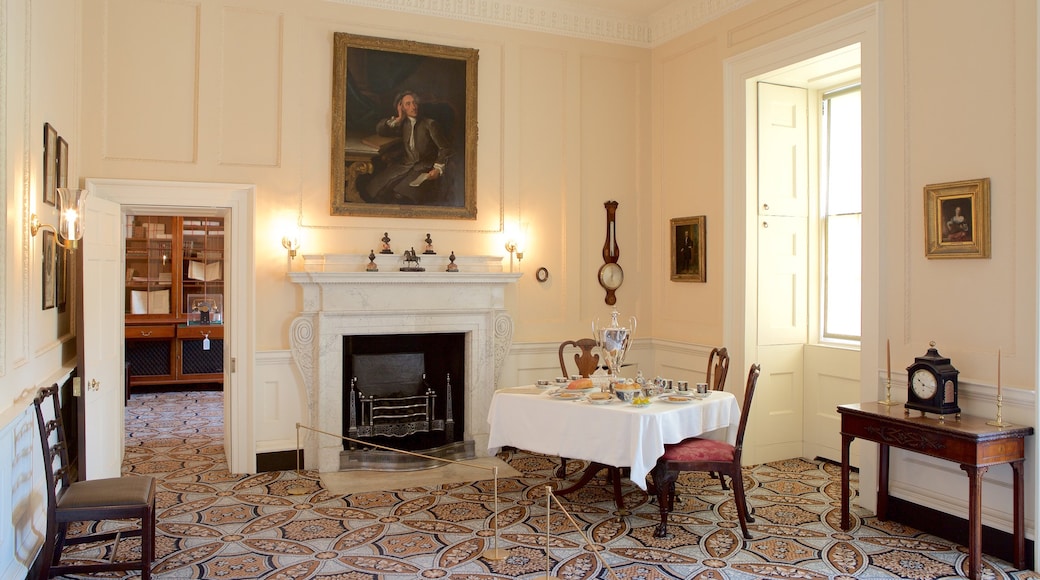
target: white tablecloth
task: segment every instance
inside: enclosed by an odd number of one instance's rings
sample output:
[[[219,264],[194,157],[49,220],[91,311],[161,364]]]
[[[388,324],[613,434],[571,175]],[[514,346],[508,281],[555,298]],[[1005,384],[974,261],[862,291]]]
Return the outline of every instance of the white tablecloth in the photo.
[[[646,489],[646,477],[664,451],[665,444],[678,442],[691,436],[703,436],[735,442],[741,411],[734,396],[726,392],[711,392],[707,398],[683,404],[671,404],[656,400],[647,407],[639,408],[627,403],[595,405],[585,401],[559,400],[529,387],[498,390],[493,397],[488,418],[490,426],[489,453],[493,455],[505,446],[556,456],[594,461],[608,465],[631,468],[631,480],[642,489]]]

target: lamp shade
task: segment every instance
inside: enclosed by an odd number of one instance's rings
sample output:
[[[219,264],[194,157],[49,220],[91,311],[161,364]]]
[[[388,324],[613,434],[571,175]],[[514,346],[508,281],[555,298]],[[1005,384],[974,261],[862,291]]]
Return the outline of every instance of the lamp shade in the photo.
[[[79,241],[83,235],[83,220],[86,199],[89,193],[86,189],[58,188],[60,219],[59,218],[58,234],[60,238],[72,241]]]

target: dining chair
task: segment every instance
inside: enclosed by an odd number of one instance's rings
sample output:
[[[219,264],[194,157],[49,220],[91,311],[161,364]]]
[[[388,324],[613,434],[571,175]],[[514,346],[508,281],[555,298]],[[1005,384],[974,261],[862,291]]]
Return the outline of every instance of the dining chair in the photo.
[[[586,378],[591,376],[599,367],[600,356],[592,351],[598,347],[597,341],[592,338],[583,338],[576,340],[568,340],[561,343],[558,352],[560,366],[563,376],[568,377],[573,374],[568,368],[565,358],[565,352],[570,346],[579,350],[579,352],[574,353],[573,358],[575,367],[580,375]]]
[[[705,378],[710,390],[719,391],[724,391],[730,363],[730,358],[726,347],[720,348],[716,347],[712,349],[709,355]],[[723,490],[729,490],[724,477],[719,473],[713,473],[712,476],[718,479]]]
[[[709,355],[705,381],[709,384],[709,389],[716,391],[723,391],[728,373],[730,362],[730,358],[726,347],[719,348],[717,347],[712,349]]]
[[[563,377],[570,377],[573,373],[568,368],[565,356],[565,351],[577,349],[573,356],[574,364],[579,374],[584,378],[590,377],[599,367],[600,356],[592,351],[598,347],[598,342],[592,338],[582,338],[575,340],[568,340],[561,343],[558,350],[559,363]],[[562,478],[566,476],[567,466],[567,458],[561,456],[561,463],[556,473],[558,477]]]
[[[681,472],[692,471],[714,472],[727,476],[731,479],[738,519],[745,539],[752,539],[747,527],[747,521],[754,521],[747,506],[741,466],[742,445],[755,389],[760,372],[760,365],[752,364],[749,370],[735,444],[692,436],[676,444],[666,444],[664,453],[658,460],[650,475],[659,505],[660,523],[654,535],[659,538],[667,537],[667,519],[674,506],[676,480]]]
[[[58,384],[40,390],[34,401],[44,459],[44,470],[47,487],[47,514],[46,535],[41,553],[39,578],[49,578],[71,574],[113,571],[141,570],[141,580],[149,580],[155,552],[155,500],[156,486],[154,478],[146,476],[131,476],[71,482],[68,451],[59,401]],[[113,541],[107,561],[97,562],[78,561],[61,564],[62,551],[66,544],[71,545]],[[66,533],[69,522],[141,519],[140,527],[84,535],[67,538]],[[135,560],[114,561],[117,555],[123,555],[119,548],[120,540],[130,537],[140,537],[140,557]],[[45,419],[43,407],[48,398],[53,401],[53,419]],[[52,434],[56,441],[52,444]]]

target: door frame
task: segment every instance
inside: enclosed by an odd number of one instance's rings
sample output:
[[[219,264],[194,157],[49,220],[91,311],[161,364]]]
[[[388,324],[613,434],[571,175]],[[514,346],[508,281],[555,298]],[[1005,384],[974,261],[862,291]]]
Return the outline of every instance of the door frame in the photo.
[[[247,184],[161,181],[146,180],[86,178],[85,183],[90,195],[120,203],[123,213],[131,206],[135,212],[148,211],[172,215],[179,210],[218,209],[226,210],[225,233],[227,255],[225,271],[226,281],[224,306],[226,333],[224,341],[225,359],[224,384],[224,441],[229,470],[233,473],[256,473],[255,439],[253,435],[252,407],[252,385],[255,362],[255,290],[254,239],[255,185]]]
[[[744,368],[757,353],[757,202],[751,198],[756,192],[748,183],[748,173],[755,164],[754,139],[748,133],[756,129],[748,120],[748,103],[755,103],[754,80],[770,72],[855,43],[860,43],[862,91],[863,165],[862,332],[861,361],[878,361],[880,306],[880,163],[880,97],[881,91],[879,29],[879,6],[873,4],[727,59],[723,62],[724,92],[724,262],[735,266],[724,271],[724,295],[739,297],[724,304],[724,343],[740,345],[732,351],[735,368]],[[862,400],[875,400],[878,396],[879,374],[875,364],[861,364],[860,379]],[[874,481],[877,474],[877,458],[869,454],[861,454],[860,481]],[[864,493],[858,500],[863,507],[874,510],[876,497]]]

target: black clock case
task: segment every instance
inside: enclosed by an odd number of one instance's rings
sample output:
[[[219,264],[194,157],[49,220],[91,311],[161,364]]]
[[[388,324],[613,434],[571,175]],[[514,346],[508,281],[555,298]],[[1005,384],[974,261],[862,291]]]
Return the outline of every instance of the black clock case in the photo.
[[[950,359],[940,355],[935,348],[931,347],[924,356],[916,357],[914,363],[907,368],[908,376],[908,386],[907,401],[904,405],[906,409],[912,409],[940,415],[960,414],[961,410],[958,404],[958,378],[959,372],[951,363]],[[915,394],[911,384],[913,374],[922,368],[935,376],[937,388],[933,396],[927,399],[922,399]]]

